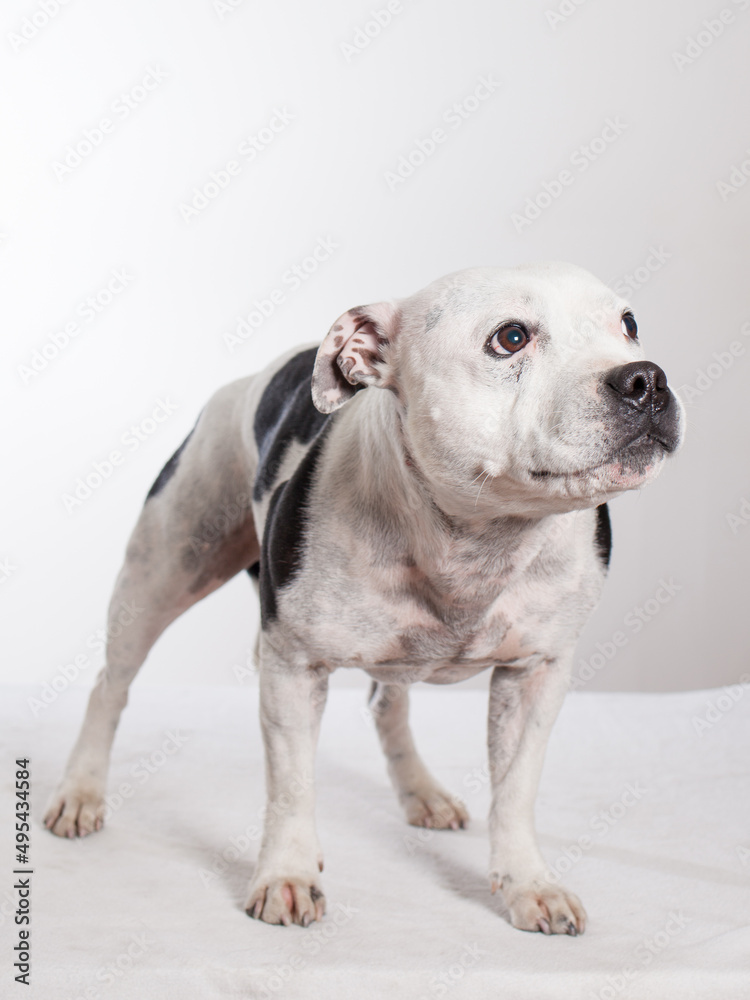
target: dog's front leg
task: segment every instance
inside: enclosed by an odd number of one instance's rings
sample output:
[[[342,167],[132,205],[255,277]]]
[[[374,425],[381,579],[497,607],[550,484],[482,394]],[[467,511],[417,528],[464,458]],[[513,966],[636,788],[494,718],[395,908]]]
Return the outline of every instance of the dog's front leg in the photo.
[[[266,761],[266,808],[262,846],[245,908],[249,915],[271,923],[308,925],[311,921],[321,919],[325,911],[325,899],[319,883],[319,874],[323,866],[314,820],[314,756],[328,685],[328,672],[323,668],[296,669],[274,661],[263,655],[260,677],[260,709]]]
[[[534,804],[548,738],[567,689],[573,654],[562,659],[543,662],[527,668],[496,667],[492,675],[489,712],[489,759],[493,794],[490,817],[491,861],[490,873],[493,891],[500,887],[514,926],[526,930],[575,935],[584,931],[586,915],[579,898],[546,878],[547,870],[537,844],[534,823]]]

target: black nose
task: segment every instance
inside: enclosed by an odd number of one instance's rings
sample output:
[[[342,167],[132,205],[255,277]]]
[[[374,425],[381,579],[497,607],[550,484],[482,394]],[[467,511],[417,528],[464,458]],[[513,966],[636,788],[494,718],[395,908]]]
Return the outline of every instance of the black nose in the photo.
[[[667,407],[670,397],[666,375],[660,367],[650,362],[638,361],[621,366],[611,370],[606,377],[606,383],[629,405],[638,411],[657,413]]]

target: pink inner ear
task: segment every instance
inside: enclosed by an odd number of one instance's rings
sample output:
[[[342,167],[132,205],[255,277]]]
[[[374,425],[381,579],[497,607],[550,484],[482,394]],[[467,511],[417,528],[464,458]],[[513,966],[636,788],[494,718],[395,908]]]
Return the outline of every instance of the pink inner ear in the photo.
[[[337,359],[338,366],[349,383],[354,384],[364,383],[371,384],[377,379],[375,364],[379,359],[378,345],[379,341],[374,325],[370,322],[365,322],[355,330],[353,334],[347,339],[340,352]]]
[[[385,384],[387,366],[378,364],[381,359],[379,348],[382,344],[387,344],[396,325],[398,313],[394,303],[385,302],[372,305],[355,307],[339,317],[327,334],[317,353],[311,384],[313,402],[322,413],[332,413],[355,395],[352,386]]]

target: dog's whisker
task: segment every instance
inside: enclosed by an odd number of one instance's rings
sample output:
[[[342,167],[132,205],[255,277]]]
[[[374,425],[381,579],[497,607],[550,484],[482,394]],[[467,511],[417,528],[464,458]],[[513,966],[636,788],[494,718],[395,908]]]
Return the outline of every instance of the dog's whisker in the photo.
[[[486,474],[486,470],[482,469],[474,478],[469,484],[469,486],[471,486],[481,477]]]
[[[475,508],[476,508],[481,491],[484,485],[491,474],[489,471],[487,471],[484,478],[481,483],[475,501]]]

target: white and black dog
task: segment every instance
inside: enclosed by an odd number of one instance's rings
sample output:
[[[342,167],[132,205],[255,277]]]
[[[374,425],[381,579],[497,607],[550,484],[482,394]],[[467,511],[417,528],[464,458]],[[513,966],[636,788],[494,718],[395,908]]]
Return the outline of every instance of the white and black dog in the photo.
[[[449,275],[407,299],[351,309],[337,320],[320,346],[286,354],[266,370],[219,389],[152,487],[127,549],[110,607],[112,621],[127,602],[146,609],[108,644],[106,665],[93,688],[82,730],[44,821],[55,834],[73,837],[101,828],[110,748],[131,682],[160,633],[184,611],[245,568],[258,583],[261,608],[259,650],[261,721],[266,753],[267,812],[263,841],[246,905],[247,913],[270,923],[305,925],[323,916],[322,856],[314,821],[313,758],[330,673],[338,667],[360,667],[373,678],[371,703],[393,783],[411,824],[456,829],[468,821],[462,804],[434,780],[417,753],[408,726],[408,686],[416,681],[449,684],[492,668],[489,713],[491,884],[501,891],[515,927],[547,933],[582,933],[586,917],[579,898],[548,880],[533,824],[534,800],[549,734],[568,686],[575,643],[602,590],[611,547],[607,499],[651,481],[681,441],[682,409],[659,366],[644,360],[631,307],[586,271],[563,263],[507,269],[477,268]]]

